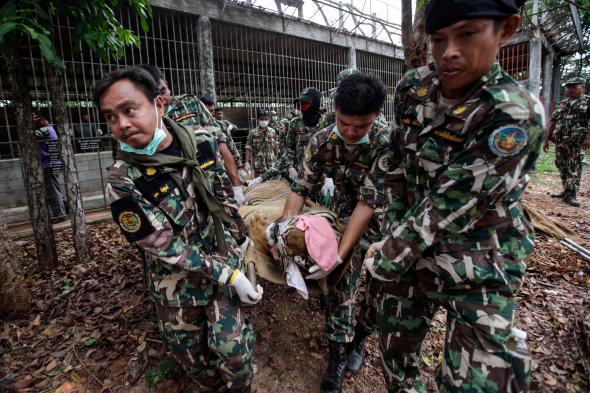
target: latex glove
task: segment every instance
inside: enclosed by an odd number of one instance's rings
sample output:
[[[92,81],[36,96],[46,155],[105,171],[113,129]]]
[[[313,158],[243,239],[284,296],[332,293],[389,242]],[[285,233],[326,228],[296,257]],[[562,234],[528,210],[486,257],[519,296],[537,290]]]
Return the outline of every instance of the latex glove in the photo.
[[[334,197],[335,186],[332,178],[326,178],[322,187],[321,188],[321,193],[323,196],[330,195],[330,197]]]
[[[229,285],[233,287],[236,291],[240,299],[244,303],[253,305],[257,303],[262,298],[263,290],[261,286],[257,284],[257,288],[255,289],[245,275],[239,270],[235,270],[230,281]]]
[[[329,271],[325,271],[320,268],[319,266],[315,265],[311,267],[308,271],[310,274],[305,277],[306,279],[311,280],[319,280],[324,279],[337,267],[341,264],[343,263],[342,257],[338,256],[336,263]]]
[[[245,201],[245,197],[241,186],[234,186],[233,189],[235,198],[238,205],[241,206]]]
[[[297,170],[296,171],[293,167],[289,167],[288,172],[288,176],[291,181],[295,181],[297,179],[298,175]]]
[[[250,243],[252,242],[250,238],[248,237],[246,237],[245,241],[240,245],[238,246],[244,255]]]
[[[257,177],[249,183],[248,187],[252,187],[257,185],[263,182],[263,181],[262,177]]]
[[[250,163],[248,162],[247,161],[244,165],[244,169],[246,172],[251,173],[251,168],[252,170]]]
[[[248,173],[245,169],[241,168],[238,171],[238,176],[240,180],[240,181],[245,182],[246,176],[247,178]]]

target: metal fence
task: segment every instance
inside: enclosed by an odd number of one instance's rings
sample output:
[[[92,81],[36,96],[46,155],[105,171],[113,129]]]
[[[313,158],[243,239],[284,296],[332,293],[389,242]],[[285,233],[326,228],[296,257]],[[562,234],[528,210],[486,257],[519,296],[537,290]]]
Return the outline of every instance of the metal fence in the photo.
[[[57,48],[66,65],[64,80],[68,116],[73,128],[75,149],[84,163],[79,169],[81,186],[84,197],[102,196],[105,183],[105,165],[110,158],[111,143],[106,125],[92,102],[92,92],[95,81],[115,69],[142,63],[157,65],[163,72],[174,94],[199,93],[200,87],[198,16],[154,7],[149,31],[145,34],[139,27],[139,21],[131,10],[124,9],[118,10],[118,15],[124,26],[133,30],[139,35],[141,46],[127,49],[119,61],[106,62],[82,47],[74,35],[73,29],[67,19],[54,21],[58,39]],[[248,128],[254,125],[252,120],[256,109],[262,106],[273,108],[283,115],[304,87],[313,86],[326,93],[334,87],[337,74],[347,67],[347,49],[339,46],[219,21],[212,21],[212,37],[216,90],[219,104],[224,107],[226,117],[241,127],[241,132],[236,135],[239,143]],[[8,180],[9,184],[0,191],[0,208],[9,208],[26,205],[26,195],[23,184],[14,107],[11,98],[14,87],[9,85],[6,68],[0,68],[0,178]],[[33,102],[33,110],[38,111],[52,122],[45,65],[38,50],[31,46],[22,46],[21,53]],[[360,69],[380,76],[384,81],[390,94],[403,73],[403,61],[357,50],[357,62]],[[390,110],[386,109],[386,115],[390,117]]]
[[[529,60],[529,41],[506,46],[501,48],[498,57],[499,57],[499,61],[503,69],[512,76],[515,80],[520,81],[528,80]]]

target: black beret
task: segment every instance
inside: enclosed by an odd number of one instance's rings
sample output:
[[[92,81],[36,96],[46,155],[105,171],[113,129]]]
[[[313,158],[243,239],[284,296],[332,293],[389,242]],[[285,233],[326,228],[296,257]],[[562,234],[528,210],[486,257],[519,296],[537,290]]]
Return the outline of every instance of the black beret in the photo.
[[[464,19],[472,19],[482,17],[492,17],[490,18],[509,16],[518,13],[520,8],[527,0],[431,0],[425,11],[425,22],[426,32],[430,34],[440,29],[444,28]]]

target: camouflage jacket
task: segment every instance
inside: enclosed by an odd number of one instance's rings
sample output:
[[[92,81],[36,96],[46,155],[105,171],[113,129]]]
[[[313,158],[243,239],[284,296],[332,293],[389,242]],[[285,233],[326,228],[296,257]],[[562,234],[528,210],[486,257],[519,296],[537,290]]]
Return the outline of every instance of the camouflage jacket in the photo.
[[[226,144],[237,163],[240,163],[240,154],[234,142],[227,124],[216,119],[211,115],[204,104],[194,94],[185,94],[172,97],[169,105],[166,111],[166,117],[170,118],[179,124],[197,130],[205,128],[211,132],[216,138],[217,142]]]
[[[386,183],[391,180],[390,175],[389,160],[390,128],[382,127],[375,123],[369,133],[369,141],[363,144],[347,146],[334,130],[333,125],[314,134],[305,150],[299,172],[299,177],[291,186],[292,190],[301,196],[310,197],[316,186],[320,186],[325,176],[333,179],[335,187],[334,196],[329,207],[338,214],[339,218],[345,222],[349,218],[359,201],[365,202],[376,211],[373,219],[369,225],[370,232],[374,234],[378,233],[382,217],[385,194]]]
[[[257,127],[249,131],[245,148],[251,151],[251,163],[254,175],[255,178],[267,172],[270,168],[272,163],[276,158],[278,150],[278,146],[277,135],[274,129],[267,127],[266,130],[261,130]]]
[[[379,244],[377,254],[365,261],[374,275],[390,280],[409,269],[417,259],[447,252],[466,252],[484,250],[494,250],[510,259],[520,261],[509,268],[524,274],[524,262],[533,248],[533,229],[519,200],[529,181],[528,174],[538,156],[543,141],[544,111],[540,102],[503,71],[496,62],[469,95],[445,108],[439,108],[439,83],[435,73],[426,67],[409,71],[397,85],[395,97],[395,121],[399,126],[392,136],[391,165],[403,170],[404,188],[398,184],[392,195],[397,201],[396,207],[387,211],[389,220],[397,220],[400,225],[390,226],[384,239]]]
[[[552,116],[551,120],[555,122],[555,129],[551,139],[556,143],[570,143],[576,145],[581,145],[587,134],[590,124],[590,96],[583,95],[575,100],[565,99],[558,103]]]
[[[149,290],[154,302],[173,307],[207,304],[214,292],[216,285],[226,285],[233,270],[240,267],[241,253],[234,239],[226,228],[224,237],[229,250],[223,256],[217,247],[214,230],[213,218],[199,199],[192,180],[191,171],[187,168],[133,166],[119,159],[109,168],[107,190],[114,219],[129,242],[138,246],[145,251],[147,263]],[[197,157],[200,165],[207,166],[208,158],[201,154]]]
[[[262,176],[263,180],[267,180],[283,176],[287,177],[287,172],[290,167],[298,168],[302,161],[305,149],[310,139],[319,129],[319,124],[314,127],[309,127],[305,125],[301,113],[298,116],[292,119],[286,129],[285,140],[285,145],[281,147],[281,153],[277,159],[272,163],[272,168]]]

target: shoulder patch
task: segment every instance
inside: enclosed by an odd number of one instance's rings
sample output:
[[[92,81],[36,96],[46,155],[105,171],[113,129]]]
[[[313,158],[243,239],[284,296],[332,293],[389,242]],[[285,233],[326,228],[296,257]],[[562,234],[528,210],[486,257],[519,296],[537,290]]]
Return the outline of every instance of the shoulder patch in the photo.
[[[506,125],[494,130],[490,136],[489,141],[489,146],[493,153],[501,157],[507,157],[516,155],[528,144],[528,136],[526,132],[522,127],[515,125]]]
[[[114,221],[118,224],[127,240],[130,242],[135,242],[143,239],[153,233],[155,229],[139,204],[133,196],[129,195],[111,203],[111,210]]]

